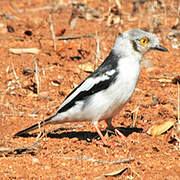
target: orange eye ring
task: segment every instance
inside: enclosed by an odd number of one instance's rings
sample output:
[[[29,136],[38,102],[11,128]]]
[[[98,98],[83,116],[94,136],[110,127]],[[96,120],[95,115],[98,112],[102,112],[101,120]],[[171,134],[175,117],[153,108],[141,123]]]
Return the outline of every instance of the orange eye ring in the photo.
[[[150,40],[146,37],[142,38],[140,41],[141,45],[143,45],[143,46],[147,44],[149,41]]]

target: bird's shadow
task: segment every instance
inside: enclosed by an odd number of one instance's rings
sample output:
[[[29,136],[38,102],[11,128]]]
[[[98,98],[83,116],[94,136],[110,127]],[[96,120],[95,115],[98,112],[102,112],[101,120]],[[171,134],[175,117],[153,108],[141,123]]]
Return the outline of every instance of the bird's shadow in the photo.
[[[85,140],[89,142],[90,142],[94,139],[98,139],[100,138],[97,132],[83,131],[72,131],[70,132],[61,132],[63,133],[52,132],[47,134],[47,137],[52,138],[62,139],[63,138],[77,138],[79,140]],[[127,137],[134,132],[139,133],[143,132],[143,130],[142,128],[130,127],[116,127],[119,131]],[[31,134],[24,134],[20,136],[23,137],[27,137],[25,138],[32,137],[37,137],[37,134],[35,133]],[[103,135],[105,135],[107,131],[110,137],[112,134],[116,134],[113,132],[108,130],[105,130],[101,131]]]

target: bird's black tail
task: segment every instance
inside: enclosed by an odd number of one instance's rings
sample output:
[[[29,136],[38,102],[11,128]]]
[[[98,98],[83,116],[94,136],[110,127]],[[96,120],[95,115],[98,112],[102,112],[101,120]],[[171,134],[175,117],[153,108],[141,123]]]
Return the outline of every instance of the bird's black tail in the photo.
[[[41,127],[47,124],[49,124],[52,117],[51,117],[47,119],[43,121],[42,121],[39,123],[32,125],[32,126],[25,129],[21,131],[20,131],[15,134],[14,135],[13,137],[21,136],[26,134],[31,131],[36,129],[40,126]]]

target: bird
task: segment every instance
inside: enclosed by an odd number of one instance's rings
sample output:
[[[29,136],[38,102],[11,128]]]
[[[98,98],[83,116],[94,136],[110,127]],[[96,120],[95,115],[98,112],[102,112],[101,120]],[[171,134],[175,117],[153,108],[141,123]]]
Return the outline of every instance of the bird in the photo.
[[[94,126],[102,141],[103,145],[109,145],[109,144],[98,127],[98,122],[104,120],[106,123],[108,128],[119,131],[112,125],[112,120],[113,116],[120,112],[123,107],[128,101],[131,97],[134,91],[139,78],[140,70],[140,64],[145,53],[151,50],[167,51],[169,50],[160,45],[158,37],[154,34],[140,29],[134,29],[132,30],[128,30],[118,35],[112,48],[109,54],[101,65],[93,72],[72,91],[65,99],[57,110],[55,114],[48,118],[34,125],[16,133],[13,137],[21,136],[29,132],[47,124],[60,124],[68,122],[91,122]]]

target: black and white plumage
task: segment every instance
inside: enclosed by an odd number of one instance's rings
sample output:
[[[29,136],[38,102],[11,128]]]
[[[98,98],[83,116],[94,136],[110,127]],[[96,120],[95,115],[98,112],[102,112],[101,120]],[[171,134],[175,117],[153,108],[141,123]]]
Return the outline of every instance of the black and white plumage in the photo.
[[[98,127],[98,122],[102,120],[106,121],[108,126],[111,128],[113,127],[111,123],[112,117],[120,111],[132,95],[136,86],[140,71],[140,62],[143,56],[148,50],[152,49],[156,49],[162,51],[167,51],[167,49],[159,45],[159,41],[156,35],[142,30],[133,30],[127,31],[122,34],[118,36],[112,49],[109,55],[101,65],[88,77],[76,88],[70,93],[53,116],[41,122],[40,125],[51,124],[59,124],[67,122],[90,121],[93,123],[104,144],[108,144],[107,143]],[[40,124],[36,124],[15,134],[15,136],[19,136],[33,130],[38,128]]]

